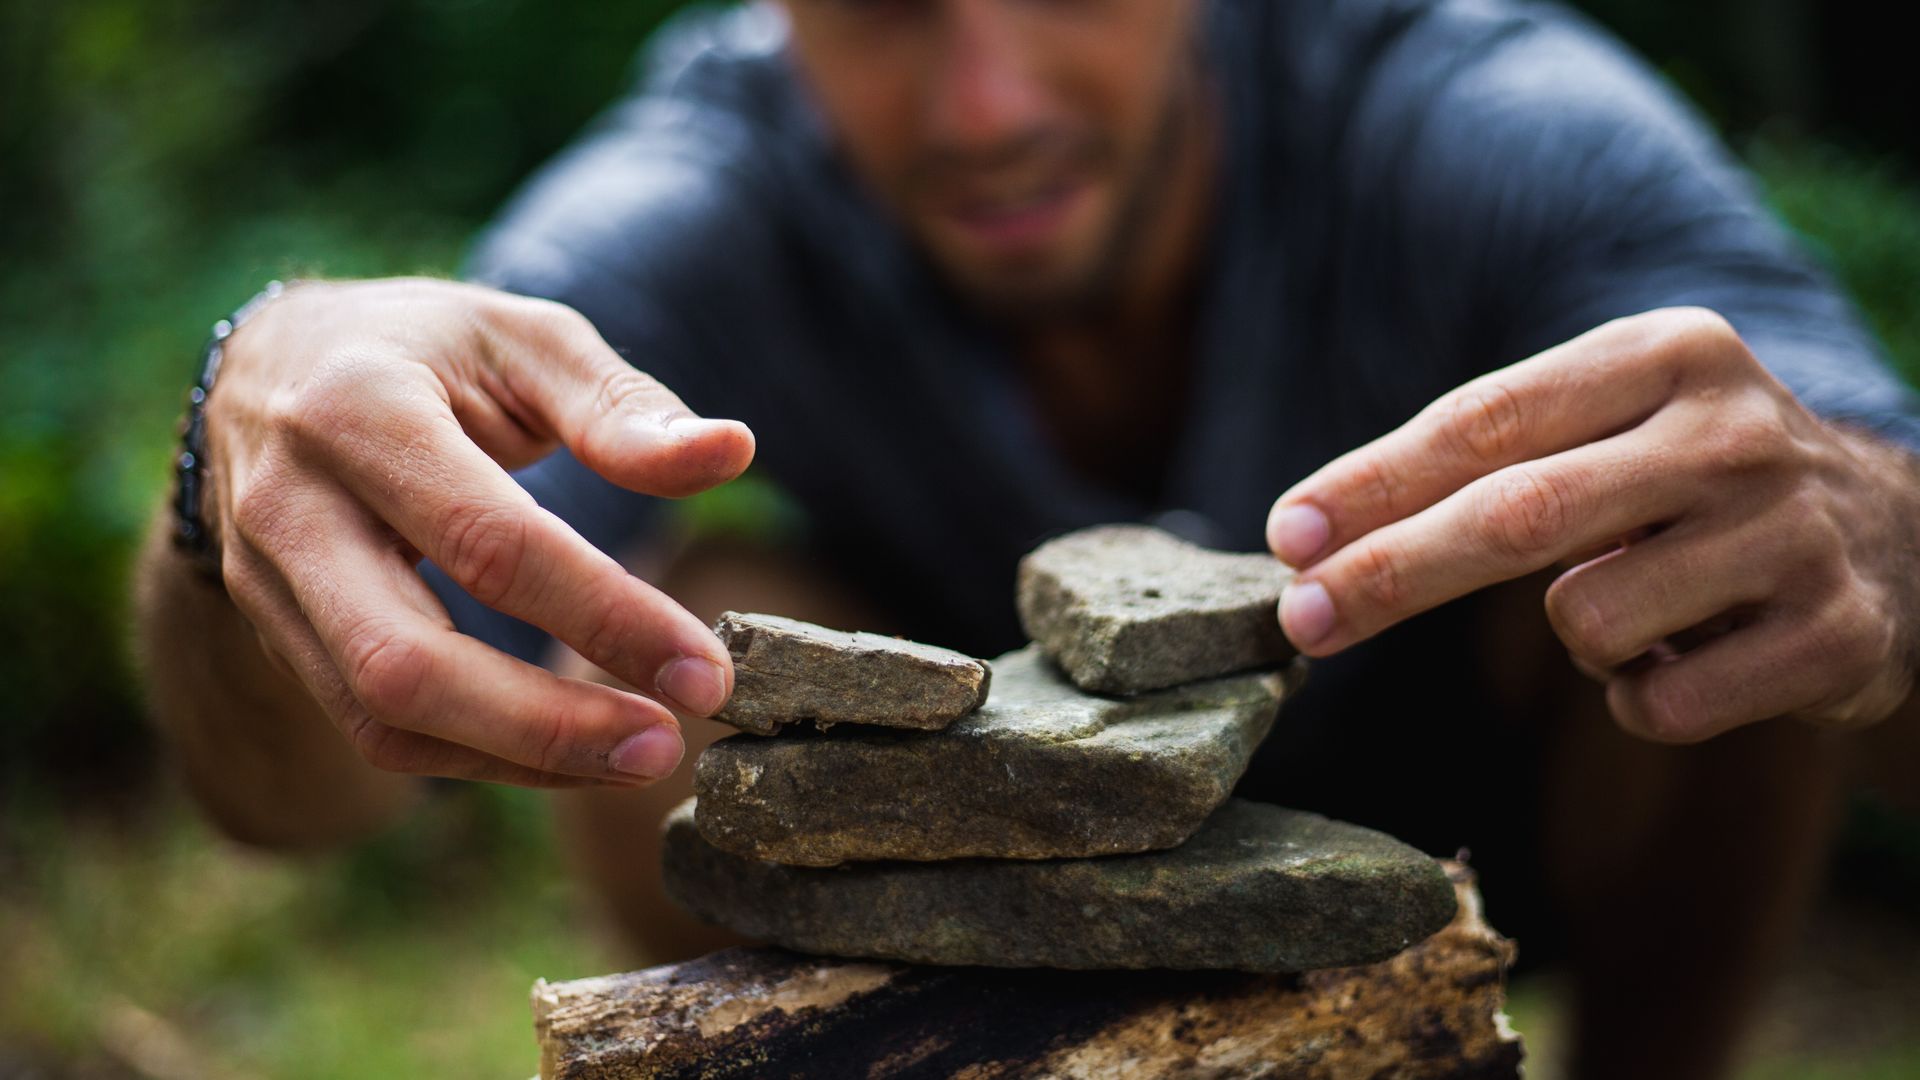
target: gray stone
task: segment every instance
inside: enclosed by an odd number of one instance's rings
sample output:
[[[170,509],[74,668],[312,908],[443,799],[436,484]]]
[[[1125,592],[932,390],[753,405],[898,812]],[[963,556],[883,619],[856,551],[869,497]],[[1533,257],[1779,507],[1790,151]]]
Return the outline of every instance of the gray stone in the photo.
[[[1187,843],[1170,850],[1093,859],[862,863],[827,869],[788,866],[731,855],[704,841],[695,823],[696,807],[684,803],[667,819],[664,856],[665,889],[686,910],[748,936],[806,952],[951,965],[1077,969],[1160,968],[1287,972],[1370,963],[1386,959],[1444,927],[1455,913],[1455,892],[1437,861],[1383,834],[1308,813],[1231,799]]]
[[[1045,543],[1022,559],[1018,575],[1018,608],[1023,627],[1080,687],[1100,692],[1131,694],[1281,662],[1295,654],[1278,625],[1277,600],[1293,572],[1270,555],[1225,553],[1199,547],[1148,526],[1116,525],[1084,529]]]
[[[1195,1080],[1258,1076],[1305,1080],[1392,1077],[1396,1080],[1518,1080],[1524,1049],[1503,1016],[1506,975],[1515,947],[1485,924],[1469,872],[1447,864],[1459,908],[1454,920],[1431,937],[1383,962],[1294,974],[1255,974],[1226,971],[1045,971],[911,965],[807,956],[776,948],[732,948],[681,964],[533,987],[532,1002],[544,1080],[675,1080],[745,1076],[905,1078],[963,1076],[976,1080],[1112,1080],[1125,1077]]]
[[[776,739],[729,737],[710,746],[693,771],[701,831],[714,845],[741,856],[822,867],[849,860],[1080,857],[1171,847],[1186,839],[1229,794],[1271,724],[1291,673],[1273,672],[1207,681],[1132,699],[1099,698],[1074,687],[1033,647],[995,660],[994,694],[988,704],[936,734],[844,726],[828,732],[795,731]]]
[[[987,663],[944,648],[869,633],[840,631],[779,616],[726,612],[716,623],[715,632],[730,650],[735,671],[735,692],[716,719],[761,736],[775,734],[786,724],[809,722],[822,729],[844,723],[939,731],[986,700],[991,674]]]

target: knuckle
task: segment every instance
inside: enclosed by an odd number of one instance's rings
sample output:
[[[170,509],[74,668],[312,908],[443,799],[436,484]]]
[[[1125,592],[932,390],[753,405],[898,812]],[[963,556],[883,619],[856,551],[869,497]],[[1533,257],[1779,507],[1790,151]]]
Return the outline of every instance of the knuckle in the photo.
[[[220,572],[223,586],[228,595],[251,621],[258,622],[257,614],[268,592],[265,569],[254,558],[241,556],[230,543],[222,553]]]
[[[1644,315],[1645,327],[1655,340],[1655,347],[1670,354],[1684,354],[1689,357],[1703,356],[1723,357],[1727,347],[1740,344],[1740,338],[1728,320],[1716,310],[1702,306],[1677,306],[1655,310]]]
[[[351,427],[357,411],[368,399],[370,389],[380,384],[378,365],[371,358],[341,354],[328,357],[318,362],[308,376],[296,386],[275,391],[269,398],[267,408],[270,428],[306,447],[329,447],[339,440],[343,431]]]
[[[1718,311],[1704,306],[1690,305],[1665,309],[1672,323],[1671,331],[1675,337],[1701,344],[1725,346],[1740,344],[1740,338],[1731,323]]]
[[[632,413],[659,408],[664,392],[660,384],[650,376],[624,362],[619,362],[608,366],[595,388],[594,401],[597,411],[603,415],[624,412]]]
[[[573,758],[580,728],[580,723],[572,710],[564,705],[558,705],[539,712],[527,729],[522,761],[536,770],[546,773],[563,773],[568,771],[568,762]]]
[[[521,565],[529,545],[529,526],[525,515],[516,509],[480,504],[454,506],[443,521],[437,557],[443,569],[479,602],[492,608],[511,597],[521,576]]]
[[[312,515],[300,513],[298,504],[306,488],[293,463],[271,447],[233,483],[233,491],[215,528],[222,535],[222,550],[238,546],[251,547],[271,561],[281,560],[305,546],[314,526]]]
[[[1713,410],[1709,418],[1711,426],[1710,446],[1717,464],[1728,471],[1743,472],[1774,468],[1784,463],[1789,440],[1789,431],[1777,406],[1762,395],[1744,395]]]
[[[254,478],[238,488],[231,502],[230,519],[233,533],[249,543],[260,543],[273,533],[282,516],[282,500],[271,482],[263,482],[264,478]]]
[[[1591,591],[1556,582],[1547,592],[1546,607],[1549,623],[1568,650],[1595,667],[1611,668],[1632,657],[1620,655],[1626,649],[1620,644],[1616,621],[1603,604]]]
[[[1703,307],[1682,306],[1656,309],[1617,321],[1617,326],[1625,336],[1623,343],[1629,345],[1629,355],[1637,356],[1657,369],[1672,372],[1676,378],[1685,372],[1722,373],[1728,365],[1745,357],[1746,350],[1737,333],[1726,319],[1714,310]]]
[[[409,773],[418,771],[418,764],[398,730],[377,720],[365,709],[355,709],[344,721],[350,743],[363,760],[374,767],[388,772]]]
[[[641,627],[634,605],[625,601],[624,593],[614,588],[602,588],[597,593],[606,599],[591,616],[580,646],[581,655],[604,670],[619,658],[630,653],[629,643],[633,641]]]
[[[1356,463],[1353,484],[1355,490],[1365,492],[1383,513],[1398,514],[1406,499],[1407,484],[1405,478],[1397,467],[1384,460],[1384,455],[1369,455]]]
[[[563,335],[575,334],[592,329],[590,321],[574,307],[552,299],[533,297],[513,297],[519,317],[551,333]]]
[[[515,341],[541,343],[563,349],[577,349],[583,335],[597,335],[597,331],[583,314],[569,305],[550,299],[503,293],[492,293],[488,302],[477,305],[472,312],[473,327],[484,341],[497,345]]]
[[[1807,629],[1806,652],[1811,669],[1826,671],[1851,684],[1864,681],[1894,661],[1899,649],[1898,636],[1894,629],[1895,620],[1885,616],[1871,600],[1868,586],[1856,580]]]
[[[1525,414],[1516,395],[1504,385],[1492,381],[1466,388],[1451,398],[1444,411],[1442,429],[1456,450],[1469,460],[1485,465],[1501,464],[1509,460],[1523,441],[1525,433]]]
[[[356,698],[373,718],[394,718],[411,716],[416,712],[433,670],[432,656],[423,643],[378,623],[369,623],[349,636],[343,650],[343,672]]]
[[[1667,675],[1671,669],[1656,669],[1645,677],[1626,684],[1623,696],[1630,716],[1620,718],[1648,738],[1662,743],[1683,744],[1699,741],[1708,729],[1709,718],[1703,700],[1697,690],[1689,681]]]
[[[1785,489],[1769,493],[1769,501],[1753,513],[1751,551],[1756,575],[1768,584],[1772,593],[1805,597],[1862,582],[1856,559],[1861,538],[1859,521],[1829,499],[1826,494],[1796,483],[1772,486]]]
[[[627,425],[638,416],[662,422],[668,417],[685,410],[676,397],[655,379],[620,359],[612,358],[593,382],[590,399],[590,410],[595,419],[581,434],[575,452],[589,468],[603,472],[612,472],[620,468],[631,448],[631,430]]]
[[[1556,551],[1570,530],[1574,513],[1574,499],[1565,481],[1550,473],[1532,469],[1510,469],[1496,477],[1486,490],[1483,512],[1478,515],[1485,541],[1497,554],[1525,559],[1535,559]]]
[[[1390,613],[1400,611],[1411,599],[1411,584],[1403,555],[1389,544],[1375,542],[1362,545],[1355,553],[1351,569],[1351,585],[1367,605],[1377,612]]]

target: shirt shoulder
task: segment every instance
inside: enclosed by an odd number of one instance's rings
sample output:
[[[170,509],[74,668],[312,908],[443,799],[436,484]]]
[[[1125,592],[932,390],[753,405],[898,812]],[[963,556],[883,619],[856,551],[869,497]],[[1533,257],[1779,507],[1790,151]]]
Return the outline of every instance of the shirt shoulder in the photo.
[[[593,121],[581,137],[533,175],[480,236],[463,273],[479,283],[569,302],[599,320],[617,311],[622,300],[749,282],[736,271],[760,264],[780,215],[781,170],[818,137],[814,125],[797,99],[784,56],[785,20],[768,4],[723,9],[695,6],[660,28],[641,55],[633,89]]]
[[[1527,0],[1305,0],[1273,5],[1237,2],[1260,58],[1240,66],[1254,72],[1258,153],[1251,156],[1274,192],[1262,220],[1294,260],[1294,279],[1312,281],[1327,340],[1348,351],[1350,377],[1384,415],[1403,416],[1454,385],[1627,314],[1676,305],[1702,305],[1726,315],[1759,357],[1817,412],[1881,425],[1911,407],[1848,300],[1768,208],[1756,184],[1702,116],[1648,64],[1597,24],[1560,4]]]

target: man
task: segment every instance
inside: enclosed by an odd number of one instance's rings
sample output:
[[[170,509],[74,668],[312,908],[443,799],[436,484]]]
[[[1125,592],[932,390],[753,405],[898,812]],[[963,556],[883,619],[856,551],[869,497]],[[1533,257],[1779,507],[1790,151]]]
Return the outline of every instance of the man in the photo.
[[[1920,419],[1847,305],[1767,216],[1730,160],[1637,62],[1565,10],[1487,0],[793,0],[686,21],[657,44],[648,84],[533,182],[481,244],[467,285],[420,281],[302,284],[263,307],[232,337],[206,411],[204,520],[221,572],[210,586],[157,533],[142,569],[142,627],[157,709],[209,811],[239,836],[284,846],[333,842],[388,820],[424,774],[570,789],[566,834],[645,940],[685,950],[649,876],[651,825],[685,777],[636,795],[707,739],[732,683],[728,656],[702,624],[723,603],[896,631],[985,654],[1013,646],[1012,563],[1044,536],[1100,521],[1155,519],[1217,546],[1270,549],[1301,570],[1277,617],[1318,667],[1242,790],[1394,829],[1434,851],[1472,843],[1502,926],[1554,911],[1581,979],[1579,1064],[1586,1075],[1707,1076],[1723,1067],[1756,980],[1806,896],[1852,727],[1912,728]],[[652,496],[685,496],[739,475],[758,462],[805,511],[806,531],[781,552],[667,552]],[[602,551],[667,559],[649,586]],[[1562,648],[1605,692],[1562,678]]]

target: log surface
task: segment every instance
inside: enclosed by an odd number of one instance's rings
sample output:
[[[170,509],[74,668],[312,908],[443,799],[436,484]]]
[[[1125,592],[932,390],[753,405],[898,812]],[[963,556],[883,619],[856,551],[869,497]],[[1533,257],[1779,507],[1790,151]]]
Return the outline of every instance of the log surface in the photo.
[[[1505,972],[1515,948],[1485,924],[1470,873],[1449,865],[1461,903],[1455,921],[1427,940],[1380,964],[1280,976],[1190,972],[1054,972],[932,967],[811,957],[770,948],[728,949],[691,962],[632,973],[534,986],[533,1005],[544,1080],[631,1080],[672,1077],[1205,1077],[1518,1077],[1523,1047],[1502,1016]]]

